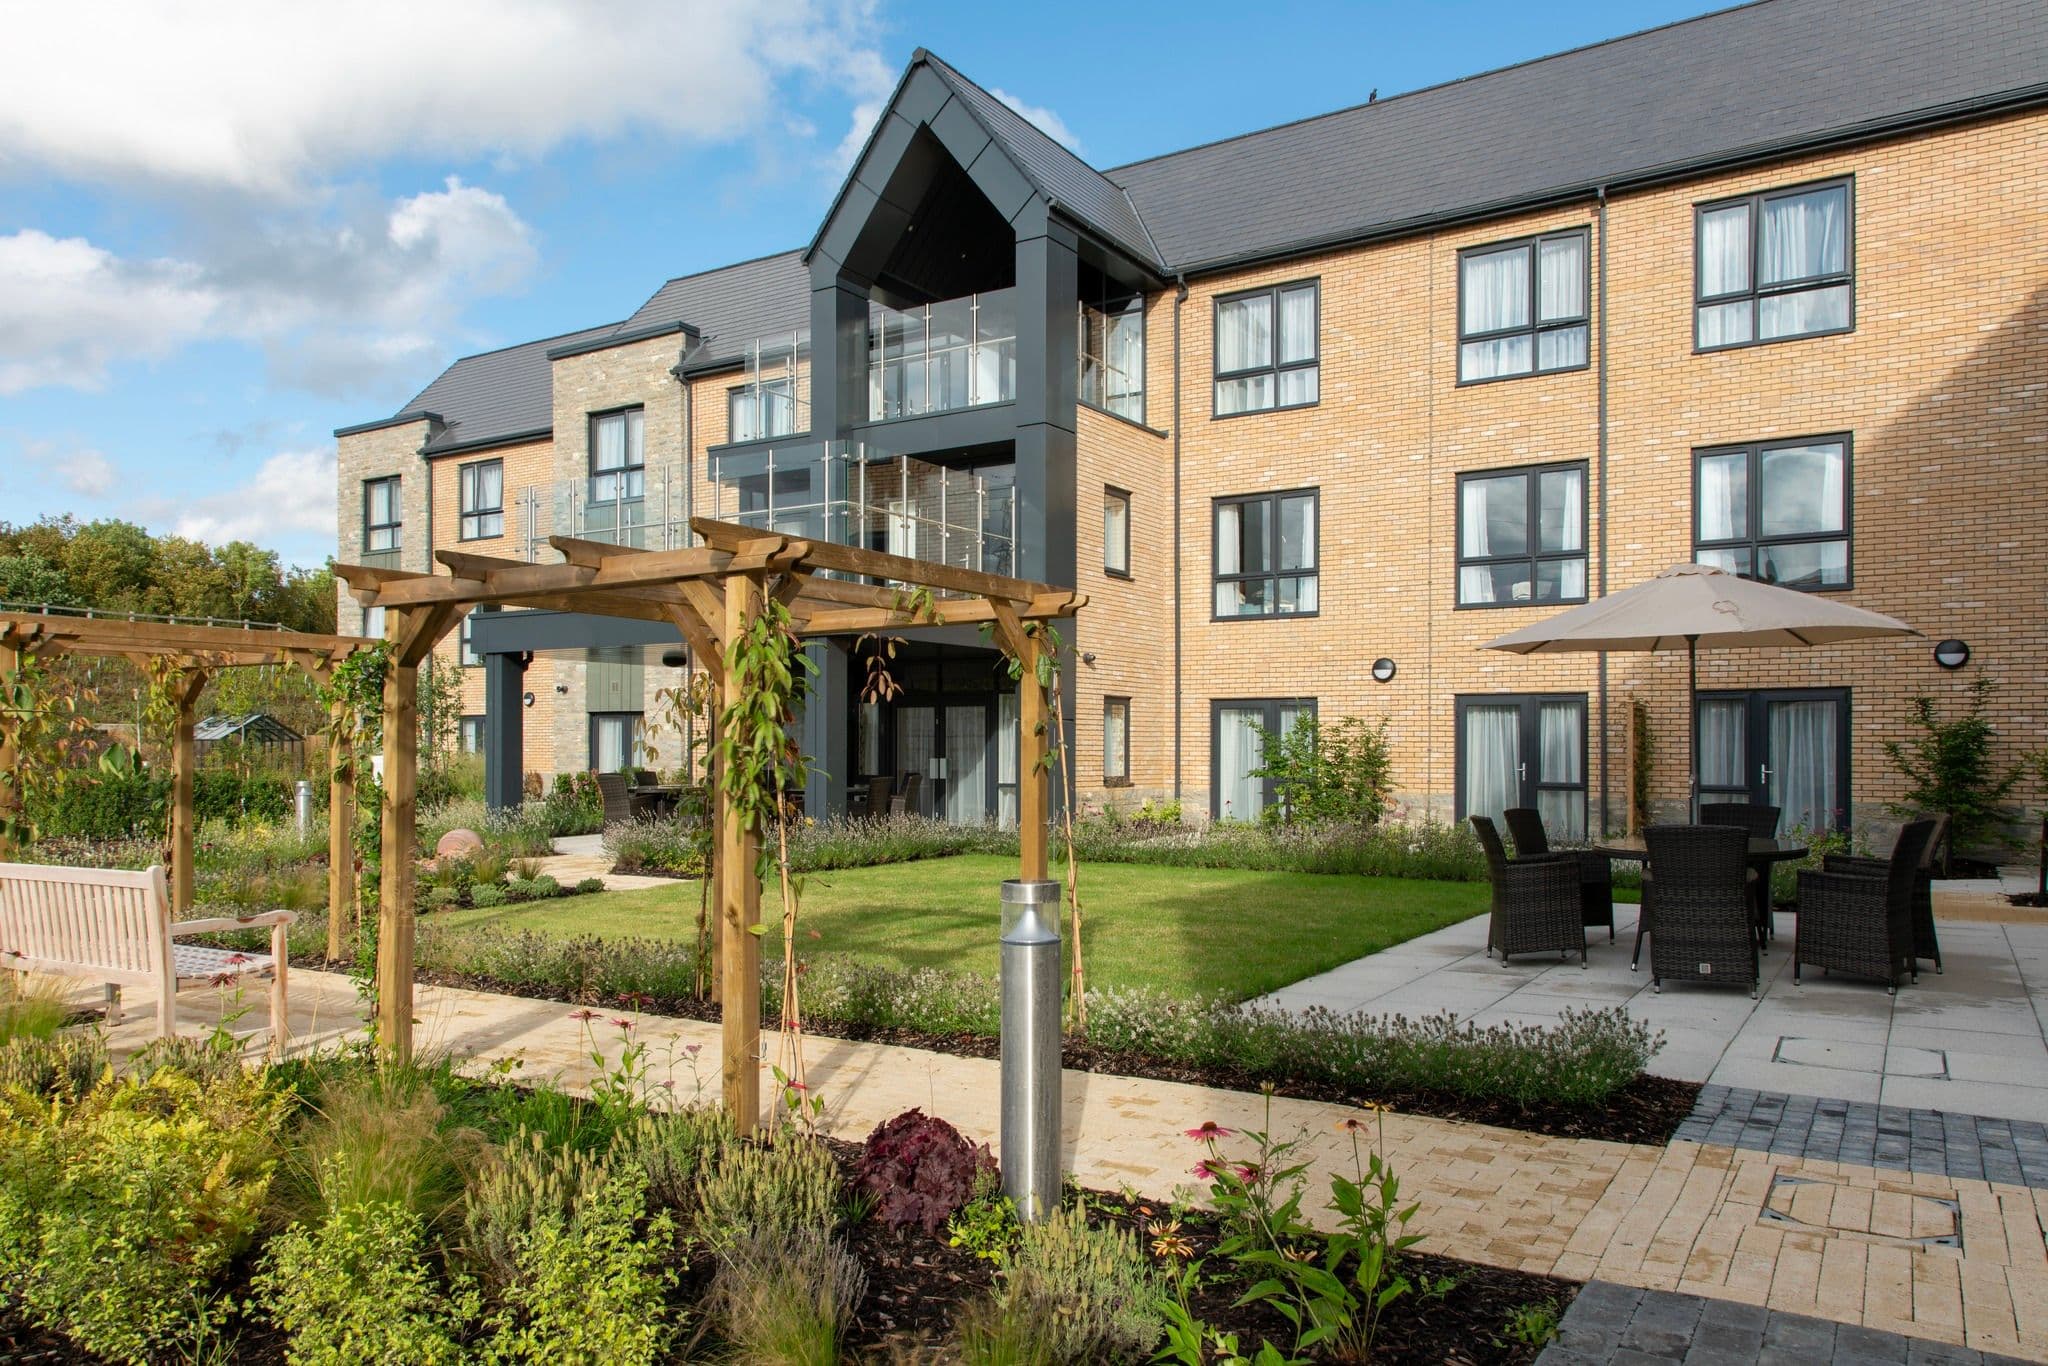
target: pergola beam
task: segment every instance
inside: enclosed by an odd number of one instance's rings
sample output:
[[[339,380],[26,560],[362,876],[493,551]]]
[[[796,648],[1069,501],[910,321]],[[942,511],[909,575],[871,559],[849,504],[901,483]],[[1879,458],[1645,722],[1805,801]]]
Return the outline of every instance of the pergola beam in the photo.
[[[1060,591],[1054,586],[857,547],[810,541],[803,559],[806,568],[900,582],[977,597],[998,597],[1026,602],[1039,594]],[[691,528],[713,545],[723,549],[734,548],[762,534],[751,528],[705,518],[692,518]]]

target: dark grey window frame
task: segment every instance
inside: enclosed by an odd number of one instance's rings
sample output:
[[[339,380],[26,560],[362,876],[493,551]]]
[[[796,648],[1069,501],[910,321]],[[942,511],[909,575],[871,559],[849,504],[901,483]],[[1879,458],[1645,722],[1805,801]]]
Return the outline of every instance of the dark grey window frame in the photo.
[[[482,656],[474,650],[472,626],[475,615],[475,610],[465,612],[458,626],[458,662],[461,667],[480,667],[483,662]]]
[[[1147,419],[1148,395],[1149,333],[1146,296],[1140,291],[1128,291],[1080,301],[1079,335],[1077,339],[1077,400],[1084,406],[1114,418],[1144,426]],[[1087,350],[1087,315],[1090,310],[1109,316],[1111,303],[1122,305],[1119,316],[1134,310],[1139,332],[1138,411],[1135,416],[1118,412],[1109,406],[1106,391],[1100,398],[1090,395],[1086,372]],[[1108,367],[1106,355],[1102,360],[1100,372],[1107,381]]]
[[[636,738],[644,738],[646,712],[642,711],[608,711],[587,713],[588,762],[590,771],[597,772],[599,748],[598,739],[600,721],[632,717],[638,724],[633,728]],[[640,766],[638,759],[629,749],[625,762],[626,767],[636,768]]]
[[[1212,497],[1211,519],[1212,573],[1209,594],[1209,611],[1211,622],[1259,622],[1307,619],[1320,616],[1321,602],[1320,562],[1323,540],[1320,515],[1320,487],[1311,486],[1251,494]],[[1218,512],[1223,505],[1268,502],[1273,504],[1274,551],[1277,564],[1279,501],[1284,498],[1302,495],[1311,497],[1315,521],[1315,564],[1303,570],[1283,571],[1277,568],[1265,571],[1223,573],[1220,569],[1220,544],[1217,534]],[[1258,614],[1218,614],[1215,604],[1215,587],[1217,583],[1264,579],[1297,578],[1312,577],[1317,581],[1317,608],[1313,611],[1273,612]]]
[[[459,718],[458,747],[460,752],[468,754],[481,754],[484,746],[485,729],[487,718],[484,714],[467,714]]]
[[[1582,227],[1529,235],[1460,249],[1458,255],[1457,322],[1458,388],[1590,369],[1593,346],[1591,311],[1594,294],[1592,275],[1594,267],[1589,228]],[[1526,325],[1471,334],[1464,332],[1465,264],[1466,258],[1522,247],[1529,247],[1529,321]],[[1586,276],[1582,284],[1584,311],[1573,319],[1540,321],[1540,243],[1577,236],[1582,242]],[[1531,369],[1525,372],[1467,379],[1463,373],[1463,347],[1467,342],[1495,340],[1526,335],[1531,339]],[[1541,334],[1576,327],[1587,328],[1587,360],[1573,365],[1544,367],[1540,364]]]
[[[1847,832],[1850,828],[1850,813],[1853,807],[1853,762],[1854,690],[1846,686],[1808,688],[1778,688],[1770,687],[1703,689],[1697,694],[1691,722],[1692,753],[1699,754],[1701,710],[1710,702],[1741,701],[1745,708],[1743,735],[1746,777],[1765,766],[1768,749],[1768,705],[1775,701],[1828,701],[1837,703],[1836,782],[1844,803],[1833,828]],[[1742,800],[1767,804],[1767,784],[1754,779],[1741,788],[1701,787],[1700,802]]]
[[[1279,401],[1281,373],[1314,369],[1320,371],[1321,350],[1320,346],[1321,302],[1320,277],[1311,277],[1218,295],[1212,300],[1212,371],[1211,420],[1226,420],[1283,411],[1295,411],[1319,406],[1322,389],[1318,372],[1317,398],[1308,402],[1283,404]],[[1218,349],[1214,340],[1220,333],[1220,316],[1224,305],[1261,295],[1271,296],[1273,313],[1273,363],[1226,372],[1216,369]],[[1312,289],[1315,303],[1314,352],[1309,360],[1281,363],[1280,358],[1280,294],[1305,287]],[[1274,403],[1269,407],[1247,409],[1228,414],[1216,412],[1215,388],[1223,382],[1254,377],[1269,373],[1273,378]]]
[[[1537,794],[1544,790],[1578,792],[1586,803],[1585,824],[1589,832],[1596,830],[1592,800],[1594,774],[1590,762],[1594,720],[1588,692],[1480,693],[1454,695],[1454,820],[1461,824],[1467,820],[1465,713],[1470,705],[1502,706],[1513,702],[1521,708],[1521,736],[1528,759],[1525,766],[1531,776],[1521,776],[1518,805],[1537,806]],[[1540,713],[1542,704],[1554,702],[1577,702],[1581,718],[1580,784],[1544,783],[1541,779],[1540,754]],[[1536,747],[1527,746],[1526,741],[1538,736]]]
[[[1132,579],[1131,562],[1131,537],[1132,495],[1128,490],[1104,484],[1104,503],[1113,500],[1121,501],[1123,510],[1122,549],[1122,568],[1114,566],[1110,563],[1108,534],[1105,526],[1103,565],[1105,575],[1127,581]]]
[[[1214,698],[1211,702],[1210,747],[1210,818],[1221,821],[1220,781],[1220,720],[1223,709],[1248,709],[1257,705],[1265,708],[1265,721],[1262,728],[1269,733],[1279,733],[1279,709],[1285,706],[1302,708],[1319,720],[1319,698],[1311,696],[1276,696],[1241,698]],[[1274,779],[1262,778],[1262,810],[1275,804]]]
[[[1857,320],[1856,261],[1857,211],[1854,175],[1843,175],[1694,204],[1694,252],[1695,286],[1690,326],[1694,354],[1706,354],[1854,333]],[[1761,282],[1761,208],[1766,202],[1838,186],[1845,190],[1847,225],[1843,272],[1765,286]],[[1842,327],[1770,338],[1759,337],[1756,323],[1759,307],[1753,307],[1750,340],[1704,346],[1699,343],[1699,313],[1703,307],[1747,300],[1758,306],[1763,297],[1816,290],[1845,284],[1848,289],[1847,323]],[[1750,205],[1750,266],[1749,289],[1709,297],[1703,294],[1703,217],[1708,213],[1740,204]]]
[[[596,498],[595,485],[599,478],[624,475],[636,471],[642,475],[642,488],[640,494],[618,495],[618,502],[636,502],[644,500],[645,456],[645,404],[629,404],[588,414],[586,466],[588,482],[585,489],[589,497]],[[626,414],[641,413],[643,439],[638,462],[626,464],[611,470],[599,471],[595,464],[598,443],[597,439],[598,423],[616,417],[623,421]]]
[[[1104,753],[1103,786],[1108,787],[1131,787],[1131,697],[1124,695],[1105,695],[1103,699],[1104,735]],[[1122,774],[1113,776],[1109,773],[1108,718],[1112,709],[1121,706],[1123,723],[1122,736]]]
[[[504,495],[503,458],[491,458],[462,464],[458,469],[458,503],[459,519],[458,540],[465,541],[503,537]],[[480,470],[495,465],[499,471],[499,496],[496,507],[469,507],[473,486],[480,486]],[[482,518],[494,516],[498,519],[496,531],[471,530],[474,521],[480,528]]]
[[[364,479],[362,485],[362,506],[363,522],[362,543],[365,554],[394,554],[403,549],[403,534],[402,475],[388,475]],[[390,503],[394,520],[386,522],[372,522],[371,517],[372,489],[389,484],[392,490]],[[373,548],[371,544],[372,532],[386,530],[392,533],[392,546]]]
[[[1481,565],[1528,563],[1532,588],[1536,581],[1536,566],[1543,561],[1585,560],[1589,589],[1591,580],[1590,529],[1591,494],[1589,461],[1565,461],[1458,472],[1456,479],[1456,495],[1453,590],[1455,610],[1489,610],[1567,605],[1587,602],[1586,594],[1549,600],[1463,603],[1462,598],[1462,568],[1468,564]],[[1467,480],[1500,478],[1519,475],[1527,479],[1528,553],[1468,559],[1463,553],[1465,514],[1463,489]],[[1582,548],[1576,552],[1542,552],[1536,548],[1540,524],[1539,483],[1536,475],[1563,470],[1578,470],[1582,482],[1580,539]]]
[[[728,444],[744,444],[757,441],[776,440],[797,435],[798,431],[795,422],[795,385],[792,377],[786,376],[780,378],[729,386],[727,390]],[[754,435],[743,438],[737,435],[734,420],[734,406],[741,400],[752,401],[762,430]],[[790,430],[780,433],[770,430],[773,424],[767,421],[767,408],[764,400],[772,393],[779,394],[789,407]]]
[[[1694,448],[1692,455],[1692,504],[1690,516],[1693,556],[1696,561],[1701,550],[1748,549],[1753,572],[1761,549],[1768,546],[1825,543],[1839,540],[1846,543],[1846,578],[1841,584],[1812,585],[1780,584],[1795,591],[1835,593],[1853,590],[1855,584],[1854,485],[1853,435],[1845,431]],[[1841,531],[1763,537],[1759,533],[1763,508],[1761,473],[1762,454],[1765,450],[1839,442],[1843,452],[1843,527]],[[1747,457],[1748,503],[1748,529],[1743,537],[1714,541],[1702,541],[1699,534],[1701,464],[1705,458],[1743,453]],[[1742,576],[1755,579],[1754,573]]]

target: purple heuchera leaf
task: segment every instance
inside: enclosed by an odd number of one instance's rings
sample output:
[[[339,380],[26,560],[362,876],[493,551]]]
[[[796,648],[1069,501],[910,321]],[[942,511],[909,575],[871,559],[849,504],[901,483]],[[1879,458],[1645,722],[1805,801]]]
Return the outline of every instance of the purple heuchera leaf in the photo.
[[[987,1146],[974,1147],[948,1122],[913,1109],[881,1123],[868,1138],[854,1169],[856,1185],[876,1198],[876,1215],[892,1228],[916,1224],[936,1237],[952,1214],[968,1201],[977,1171],[995,1169],[996,1164]]]

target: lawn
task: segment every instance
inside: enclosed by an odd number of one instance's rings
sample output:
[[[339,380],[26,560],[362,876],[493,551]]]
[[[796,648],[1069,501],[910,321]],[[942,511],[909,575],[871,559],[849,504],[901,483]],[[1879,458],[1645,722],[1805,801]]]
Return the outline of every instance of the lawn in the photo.
[[[1179,995],[1254,996],[1487,910],[1486,884],[1324,875],[1087,864],[1081,881],[1090,986],[1152,986]],[[972,855],[810,875],[803,878],[802,953],[843,953],[901,968],[926,966],[993,974],[998,968],[998,883],[1017,872],[1014,859]],[[605,893],[501,907],[436,913],[435,922],[572,934],[688,939],[693,935],[699,895],[696,881],[679,881],[671,887]],[[772,881],[764,891],[765,953],[781,952],[780,915]]]

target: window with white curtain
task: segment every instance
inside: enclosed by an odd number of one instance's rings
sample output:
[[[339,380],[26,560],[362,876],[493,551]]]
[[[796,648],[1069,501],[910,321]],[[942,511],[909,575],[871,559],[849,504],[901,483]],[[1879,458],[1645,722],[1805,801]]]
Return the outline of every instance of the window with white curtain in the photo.
[[[483,748],[486,719],[484,715],[464,715],[460,720],[459,745],[462,753],[469,754],[481,753]]]
[[[1504,810],[1518,805],[1536,808],[1552,840],[1584,840],[1587,835],[1587,702],[1584,694],[1538,695],[1466,695],[1456,698],[1456,814],[1460,822],[1473,815],[1485,816],[1500,825]]]
[[[1105,785],[1116,786],[1129,785],[1129,735],[1130,701],[1129,697],[1105,697],[1103,708],[1103,773]]]
[[[1800,589],[1838,589],[1850,586],[1850,439],[1846,434],[1696,451],[1694,559],[1747,577]]]
[[[738,443],[791,435],[796,429],[796,417],[792,381],[788,377],[734,386],[728,390],[728,441]]]
[[[1769,192],[1697,207],[1696,347],[1701,351],[1852,330],[1853,324],[1853,213],[1850,181],[1842,180]]]
[[[1318,560],[1318,495],[1316,490],[1298,490],[1283,493],[1220,499],[1214,504],[1214,617],[1311,616],[1319,611]]]
[[[1103,557],[1105,572],[1127,578],[1130,572],[1130,493],[1105,485],[1103,500]]]
[[[1143,296],[1121,296],[1097,300],[1083,300],[1080,305],[1080,401],[1140,423],[1145,421],[1145,323]]]
[[[1319,401],[1319,283],[1308,281],[1226,296],[1216,301],[1214,333],[1214,415],[1219,417],[1251,412],[1313,405]]]
[[[591,768],[598,773],[617,773],[636,762],[636,752],[641,736],[643,716],[637,713],[591,713],[590,718],[590,744]]]
[[[1317,703],[1315,698],[1223,699],[1212,704],[1212,819],[1254,822],[1275,799],[1273,784],[1259,772],[1265,768],[1267,741],[1284,738],[1303,717],[1316,715]]]
[[[1702,693],[1698,699],[1695,724],[1700,766],[1701,802],[1745,802],[1779,807],[1779,831],[1800,836],[1849,827],[1851,697],[1848,689],[1767,689],[1751,691]]]
[[[594,503],[641,499],[644,495],[643,410],[634,408],[618,412],[596,415],[591,418],[590,469],[590,497]]]
[[[460,539],[467,540],[496,537],[503,534],[503,485],[504,473],[502,460],[487,460],[464,465],[459,470]]]
[[[364,480],[364,519],[363,546],[365,551],[373,554],[399,551],[401,544],[402,520],[401,479],[398,475]]]
[[[1589,364],[1588,280],[1589,234],[1582,229],[1467,250],[1460,254],[1459,315],[1459,379],[1462,383],[1581,368]]]
[[[1460,474],[1458,481],[1458,607],[1485,607],[1585,601],[1587,594],[1586,466],[1580,463]]]
[[[483,662],[481,655],[474,647],[472,628],[475,611],[465,612],[458,629],[459,651],[458,656],[460,665],[466,667],[480,666]]]

